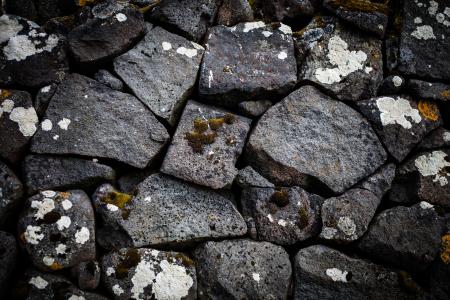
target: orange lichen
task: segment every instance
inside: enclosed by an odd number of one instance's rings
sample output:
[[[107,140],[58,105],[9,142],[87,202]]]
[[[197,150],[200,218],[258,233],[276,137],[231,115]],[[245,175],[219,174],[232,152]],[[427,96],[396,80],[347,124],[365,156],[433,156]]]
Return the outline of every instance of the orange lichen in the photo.
[[[429,120],[433,121],[437,121],[439,118],[439,111],[437,105],[431,102],[423,100],[420,100],[418,104],[418,109],[422,116]]]
[[[63,266],[56,262],[52,263],[49,267],[50,269],[55,271],[63,269]]]
[[[92,4],[96,2],[96,0],[77,0],[76,3],[77,6],[85,6],[89,4]]]
[[[446,99],[450,99],[450,90],[445,90],[441,92],[441,96],[445,98]]]
[[[5,99],[11,95],[11,92],[8,90],[4,89],[0,89],[0,100],[1,100]]]
[[[68,192],[60,192],[58,196],[62,197],[64,199],[68,199],[70,197],[70,193]]]
[[[449,264],[450,262],[450,234],[448,234],[441,237],[441,245],[442,251],[440,255],[441,259],[445,264]]]

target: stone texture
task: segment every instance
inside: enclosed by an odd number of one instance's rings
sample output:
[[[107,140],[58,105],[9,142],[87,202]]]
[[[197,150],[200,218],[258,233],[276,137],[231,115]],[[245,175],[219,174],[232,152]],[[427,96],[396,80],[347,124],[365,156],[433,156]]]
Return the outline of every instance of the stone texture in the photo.
[[[312,187],[319,185],[323,193],[323,184],[336,193],[341,193],[357,182],[375,171],[386,160],[386,154],[377,137],[367,121],[359,114],[348,106],[340,102],[332,100],[311,86],[304,86],[292,93],[267,111],[260,119],[250,136],[247,146],[246,157],[252,167],[275,184],[308,186]]]
[[[58,84],[52,84],[43,87],[39,90],[36,96],[34,104],[36,112],[39,118],[42,119],[44,115],[50,101],[57,89]]]
[[[233,181],[238,172],[235,164],[243,148],[250,125],[250,119],[233,114],[221,109],[201,104],[190,100],[185,107],[177,128],[161,167],[161,171],[193,183],[210,187],[214,189],[229,187]]]
[[[151,109],[154,114],[162,118],[172,126],[175,126],[182,108],[190,94],[195,84],[199,67],[204,51],[203,47],[184,38],[169,32],[159,27],[154,27],[147,25],[148,29],[148,33],[145,37],[138,45],[128,52],[114,60],[114,68],[117,73],[125,82],[140,100]]]
[[[100,278],[101,274],[99,265],[97,261],[84,261],[75,266],[71,270],[71,274],[80,289],[85,290],[93,290],[97,288],[100,282]]]
[[[0,227],[4,227],[8,222],[21,204],[21,199],[24,193],[23,186],[21,182],[10,168],[6,165],[0,161]]]
[[[195,249],[194,256],[197,263],[198,293],[199,299],[287,299],[288,291],[290,285],[291,275],[291,267],[288,255],[282,247],[265,242],[258,242],[247,240],[228,240],[230,241],[212,242],[207,242]]]
[[[418,150],[429,150],[447,147],[450,147],[450,130],[448,130],[442,127],[440,127],[428,134],[420,143],[417,147]]]
[[[17,262],[18,250],[16,241],[15,237],[11,234],[0,230],[0,266],[1,264],[0,273],[0,296],[3,299],[7,299],[7,296],[10,290],[10,285],[12,282],[13,273],[16,268]]]
[[[378,89],[378,95],[389,95],[398,94],[404,90],[407,85],[407,83],[404,77],[396,75],[390,75],[384,79]]]
[[[312,16],[314,14],[321,3],[321,1],[317,0],[304,0],[300,1],[292,0],[255,0],[253,5],[256,9],[262,10],[261,11],[262,16],[266,19],[274,21],[291,20],[293,19]]]
[[[252,167],[248,166],[244,168],[239,170],[238,174],[235,179],[236,183],[243,189],[251,187],[274,188],[274,185],[265,178],[255,171]]]
[[[228,26],[232,26],[238,23],[245,22],[249,22],[253,21],[253,12],[248,0],[223,0],[217,14],[217,19],[216,23],[222,25]]]
[[[124,86],[123,82],[108,71],[103,69],[100,69],[94,76],[97,81],[105,85],[106,85],[112,89],[119,91],[123,91],[124,87]]]
[[[384,165],[373,174],[358,184],[356,187],[367,190],[374,194],[377,198],[381,199],[387,191],[389,191],[395,176],[396,167],[394,163],[389,163],[391,164]]]
[[[31,150],[38,153],[57,154],[72,154],[114,159],[143,169],[159,152],[169,137],[166,130],[138,99],[130,95],[115,91],[93,80],[78,74],[72,74],[59,86],[47,110],[45,117],[32,142]],[[53,129],[48,130],[50,121]]]
[[[436,82],[428,82],[420,80],[410,79],[407,84],[408,90],[412,94],[418,96],[416,97],[427,99],[441,101],[445,102],[450,100],[450,85],[442,83]]]
[[[262,115],[268,109],[272,106],[272,102],[269,100],[261,100],[259,101],[248,101],[240,102],[238,105],[238,111],[242,114],[251,118],[256,118]]]

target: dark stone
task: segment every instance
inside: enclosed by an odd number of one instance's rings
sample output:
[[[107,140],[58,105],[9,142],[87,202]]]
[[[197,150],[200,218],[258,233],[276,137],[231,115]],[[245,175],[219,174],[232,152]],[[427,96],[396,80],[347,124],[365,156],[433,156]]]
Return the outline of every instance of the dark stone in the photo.
[[[239,170],[237,175],[235,179],[236,183],[243,189],[252,187],[273,188],[274,188],[274,185],[265,178],[255,171],[252,167],[248,166],[244,168]]]
[[[42,119],[45,114],[46,111],[51,99],[56,91],[58,86],[57,84],[52,84],[41,88],[38,92],[36,96],[34,105],[35,107],[36,112],[40,119]]]
[[[269,100],[261,100],[259,101],[245,101],[238,104],[238,109],[240,113],[248,117],[252,118],[256,118],[262,115],[268,109],[272,106],[272,102]]]
[[[396,75],[390,75],[384,79],[378,89],[378,95],[391,95],[400,93],[406,86],[406,81],[404,77]]]
[[[102,69],[97,72],[94,76],[95,79],[99,82],[113,89],[118,91],[122,91],[124,87],[124,85],[122,81],[110,73],[109,71]]]
[[[410,93],[417,96],[417,97],[422,98],[433,100],[441,101],[445,102],[450,101],[450,85],[442,83],[436,82],[429,82],[418,80],[411,79],[408,82],[407,88]]]
[[[450,130],[448,130],[442,127],[440,127],[428,134],[417,147],[418,150],[429,150],[447,147],[447,148],[450,147]]]
[[[321,0],[300,0],[302,1],[294,0],[254,0],[254,7],[260,7],[263,17],[268,20],[277,21],[290,20],[294,20],[298,18],[309,17],[314,14],[321,3]]]
[[[16,240],[12,234],[6,232],[0,231],[0,266],[1,264],[0,273],[0,297],[3,299],[8,299],[7,296],[11,290],[10,285],[12,282],[14,271],[16,268],[17,262],[18,250]]]
[[[71,274],[80,289],[85,290],[93,290],[97,288],[100,282],[100,278],[101,274],[99,265],[97,261],[85,261],[80,263],[76,266],[72,267]]]
[[[223,0],[217,14],[217,19],[216,23],[222,25],[228,26],[232,26],[238,23],[245,22],[249,22],[253,21],[253,12],[248,0]]]
[[[23,185],[11,169],[7,168],[9,167],[0,161],[0,227],[4,227],[8,222],[13,214],[14,214],[21,203],[21,199],[24,193]]]

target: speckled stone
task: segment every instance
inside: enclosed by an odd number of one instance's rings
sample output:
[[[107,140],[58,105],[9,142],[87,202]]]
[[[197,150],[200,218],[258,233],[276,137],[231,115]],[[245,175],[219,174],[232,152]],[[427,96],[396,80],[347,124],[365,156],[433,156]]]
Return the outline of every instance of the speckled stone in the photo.
[[[0,227],[7,225],[16,211],[21,205],[21,199],[24,193],[23,185],[19,179],[13,171],[5,164],[0,161]]]

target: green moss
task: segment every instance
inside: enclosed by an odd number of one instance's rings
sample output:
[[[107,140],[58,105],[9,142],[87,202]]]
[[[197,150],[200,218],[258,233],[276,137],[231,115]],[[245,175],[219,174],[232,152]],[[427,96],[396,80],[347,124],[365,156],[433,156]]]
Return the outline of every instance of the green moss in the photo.
[[[279,207],[284,207],[289,204],[289,194],[287,189],[282,189],[275,191],[271,196],[270,200],[274,203]]]
[[[115,275],[117,279],[123,279],[127,277],[130,269],[137,266],[141,260],[141,257],[139,253],[138,249],[137,249],[132,248],[127,250],[124,257],[122,257],[121,261],[115,270]]]
[[[100,200],[105,203],[109,204],[113,204],[121,209],[123,209],[127,203],[128,203],[132,200],[132,196],[128,194],[115,191],[109,193],[102,198]]]
[[[190,258],[184,254],[182,253],[176,253],[175,255],[169,254],[167,256],[168,259],[174,259],[177,261],[181,261],[184,266],[189,267],[195,267],[195,262]]]
[[[386,1],[386,3],[375,3],[368,0],[336,0],[328,2],[332,8],[337,9],[342,7],[350,11],[370,13],[376,12],[386,14],[388,14],[388,8],[387,3],[390,1]]]

